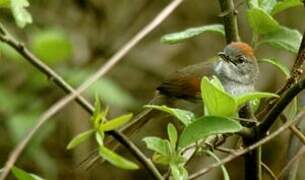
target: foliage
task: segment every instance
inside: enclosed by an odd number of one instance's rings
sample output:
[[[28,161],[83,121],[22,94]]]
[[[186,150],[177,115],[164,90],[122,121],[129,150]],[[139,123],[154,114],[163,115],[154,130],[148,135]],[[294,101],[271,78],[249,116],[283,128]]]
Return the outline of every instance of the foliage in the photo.
[[[25,27],[26,24],[28,24],[32,23],[32,17],[30,13],[28,12],[26,8],[30,5],[29,4],[28,0],[0,0],[0,8],[10,8],[17,25],[21,28]]]
[[[291,7],[294,7],[302,4],[301,0],[286,0],[282,1],[270,0],[248,0],[249,7],[248,14],[248,20],[251,28],[254,32],[254,43],[257,43],[257,46],[266,43],[274,47],[286,50],[296,54],[301,42],[301,34],[296,30],[291,29],[287,27],[279,25],[279,24],[273,17],[275,14]]]
[[[268,44],[274,47],[287,50],[288,51],[293,53],[297,53],[299,48],[302,37],[302,36],[299,32],[299,31],[287,28],[288,27],[280,26],[280,28],[276,31],[269,34],[266,34],[261,37],[262,38],[258,43],[258,45],[264,44]]]
[[[68,149],[72,149],[84,142],[94,135],[95,135],[95,139],[97,143],[99,146],[99,155],[107,161],[113,165],[119,168],[131,170],[135,170],[139,168],[138,165],[128,160],[111,150],[104,146],[104,142],[105,132],[114,130],[115,129],[126,123],[132,118],[132,114],[128,114],[120,116],[111,120],[107,120],[107,116],[109,109],[110,108],[106,108],[103,110],[101,110],[101,105],[98,96],[96,96],[95,106],[95,110],[93,115],[91,119],[92,127],[93,128],[77,135],[68,143],[67,148]]]
[[[228,133],[234,133],[239,132],[242,128],[242,127],[239,123],[234,120],[227,118],[223,117],[211,116],[204,116],[197,119],[191,124],[185,128],[184,129],[180,136],[179,141],[179,148],[183,148],[187,146],[192,143],[194,143],[200,140],[204,140],[206,138],[211,135],[223,134]]]
[[[290,72],[288,68],[285,64],[283,64],[278,60],[273,58],[269,59],[267,58],[263,58],[265,59],[261,59],[260,62],[268,63],[273,65],[281,71],[287,78],[290,77]]]
[[[183,31],[165,35],[163,37],[162,36],[160,41],[163,43],[170,44],[175,44],[183,41],[187,39],[195,37],[202,34],[206,32],[215,32],[224,36],[225,34],[223,25],[219,24],[214,24],[216,25],[209,25],[198,27],[189,28]]]
[[[156,109],[168,113],[180,121],[184,126],[182,133],[179,136],[173,125],[169,123],[167,130],[169,140],[156,137],[146,137],[143,139],[148,149],[154,151],[153,160],[157,163],[165,165],[168,165],[171,170],[171,174],[174,179],[187,179],[187,173],[184,165],[186,161],[183,157],[183,150],[195,143],[199,143],[203,141],[208,137],[213,135],[233,133],[237,133],[243,129],[242,125],[231,117],[236,117],[239,108],[248,102],[259,99],[264,98],[278,97],[276,94],[263,92],[250,92],[240,96],[232,96],[225,91],[220,81],[214,76],[210,81],[207,77],[203,77],[201,83],[201,93],[204,105],[205,115],[196,118],[192,112],[174,108],[170,108],[164,105],[159,106],[157,105],[146,105],[145,107]],[[224,171],[225,178],[229,177]]]
[[[12,170],[13,175],[18,179],[16,180],[42,180],[44,179],[34,174],[29,173],[25,171],[24,170],[17,167],[13,167]]]
[[[64,59],[65,60],[72,57],[72,45],[69,39],[65,33],[60,31],[61,30],[46,30],[48,31],[43,31],[35,34],[32,39],[31,46],[31,48],[36,55],[41,59],[52,65],[55,64],[62,63]]]
[[[190,124],[194,118],[194,113],[190,112],[191,111],[182,110],[180,109],[167,107],[166,105],[159,106],[157,105],[146,105],[143,107],[147,108],[158,109],[156,110],[162,111],[168,113],[176,118],[182,123],[186,126]]]
[[[171,170],[171,175],[174,179],[178,180],[182,180],[187,179],[188,175],[187,170],[183,167],[186,161],[184,157],[183,159],[182,152],[183,151],[179,151],[178,148],[177,144],[178,134],[176,129],[173,124],[169,123],[167,127],[167,131],[168,139],[162,139],[158,137],[146,137],[142,140],[146,143],[147,148],[153,151],[154,151],[153,157],[153,161],[159,164],[166,165],[168,165]]]

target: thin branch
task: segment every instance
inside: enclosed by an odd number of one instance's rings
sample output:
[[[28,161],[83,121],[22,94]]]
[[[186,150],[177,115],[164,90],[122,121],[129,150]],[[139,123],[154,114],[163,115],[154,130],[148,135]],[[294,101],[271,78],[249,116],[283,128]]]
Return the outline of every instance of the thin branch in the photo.
[[[271,169],[271,168],[268,167],[265,163],[261,162],[261,165],[266,171],[270,176],[272,179],[277,180],[278,180],[278,179],[274,173]]]
[[[303,133],[295,126],[292,126],[289,128],[294,135],[297,136],[300,141],[305,145],[305,137]]]
[[[284,175],[287,170],[298,160],[300,159],[305,152],[305,146],[304,146],[300,149],[299,150],[293,158],[291,159],[290,160],[285,166],[286,167],[283,167],[279,174],[278,173],[277,178],[279,178]]]
[[[258,127],[259,138],[261,138],[265,136],[267,132],[273,124],[278,117],[295,96],[305,88],[305,79],[302,80],[287,90],[286,93],[283,94],[278,101],[274,106],[266,115],[262,120],[262,122]]]
[[[261,165],[266,171],[270,176],[272,179],[277,180],[278,180],[278,179],[274,173],[265,163],[261,162]],[[222,147],[218,147],[216,148],[215,149],[215,150],[219,150],[218,151],[230,154],[233,154],[234,155],[236,151],[237,150],[231,149],[230,149]]]
[[[227,44],[228,44],[233,41],[240,41],[240,39],[238,31],[237,17],[236,14],[237,14],[236,10],[234,6],[233,0],[219,0],[220,7],[222,12],[220,13],[224,14],[223,19],[225,29],[226,39]]]
[[[298,138],[305,146],[305,135],[294,125],[290,127],[289,126],[289,130],[297,137],[298,137]],[[281,114],[280,117],[284,123],[288,121],[286,116],[283,114]]]
[[[219,146],[220,147],[215,147],[215,150],[225,153],[226,153],[230,154],[235,155],[235,154],[237,150],[223,147]]]
[[[33,136],[47,120],[55,114],[71,101],[77,97],[88,88],[96,81],[113,67],[117,63],[136,45],[148,34],[153,30],[167,18],[184,0],[173,0],[170,4],[165,7],[154,19],[130,40],[118,51],[108,60],[106,64],[101,67],[96,73],[91,76],[78,88],[74,91],[70,92],[71,94],[66,96],[51,106],[46,112],[42,114],[37,123],[30,131],[25,137],[15,148],[11,153],[6,163],[0,178],[2,180],[7,176],[10,170],[26,146]],[[137,146],[129,146],[130,150],[134,155],[137,154],[137,158],[140,159],[143,164],[150,169],[150,173],[151,171],[157,179],[163,179],[162,177],[153,164],[146,161],[145,156],[143,157],[140,153],[139,155],[137,149],[132,149]],[[121,134],[115,131],[111,131],[108,133],[122,140],[127,140],[127,138]],[[126,145],[129,145],[133,143],[127,141],[122,142]]]
[[[299,167],[300,161],[301,158],[297,158],[295,157],[301,156],[300,151],[304,146],[304,143],[302,146],[302,139],[299,138],[293,134],[290,134],[290,136],[287,153],[287,159],[286,157],[287,164],[286,162],[287,169],[285,169],[286,173],[283,174],[283,180],[295,180],[296,178]],[[296,125],[297,127],[296,129],[301,132],[304,132],[305,130],[305,121],[302,121]]]
[[[212,164],[205,168],[191,175],[190,175],[189,179],[195,179],[205,174],[211,170],[222,165],[231,161],[238,157],[243,155],[255,149],[268,142],[290,127],[290,126],[295,124],[301,120],[305,115],[305,111],[301,111],[294,120],[289,121],[282,126],[278,129],[269,135],[263,138],[254,144],[242,150],[236,151],[234,155],[230,155],[223,159],[219,162]]]

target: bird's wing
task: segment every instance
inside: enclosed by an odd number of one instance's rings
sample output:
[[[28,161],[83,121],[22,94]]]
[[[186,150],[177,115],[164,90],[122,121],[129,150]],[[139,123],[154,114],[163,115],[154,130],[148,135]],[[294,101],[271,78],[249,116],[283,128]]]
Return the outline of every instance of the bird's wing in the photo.
[[[158,87],[157,88],[161,94],[171,97],[173,97],[185,99],[196,99],[200,93],[200,86],[201,78],[204,76],[211,76],[214,72],[213,68],[214,64],[215,63],[208,62],[204,62],[198,64],[192,65],[177,71],[171,75]]]

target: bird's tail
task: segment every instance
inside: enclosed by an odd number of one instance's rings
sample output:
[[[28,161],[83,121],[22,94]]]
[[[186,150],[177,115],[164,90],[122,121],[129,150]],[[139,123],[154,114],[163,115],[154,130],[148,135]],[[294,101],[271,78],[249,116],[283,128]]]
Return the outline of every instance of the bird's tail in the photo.
[[[135,133],[142,127],[151,119],[158,116],[161,112],[157,110],[149,108],[145,108],[145,109],[135,116],[132,121],[119,130],[122,133],[127,136],[131,136]],[[162,95],[156,94],[155,96],[148,104],[158,105],[169,104],[169,99]],[[105,140],[107,141],[105,143],[107,147],[113,149],[111,150],[116,150],[120,145],[121,144],[114,139],[110,137],[109,138]],[[93,156],[93,158],[89,157],[86,161],[87,161],[85,169],[90,169],[96,163],[99,158],[99,156]]]

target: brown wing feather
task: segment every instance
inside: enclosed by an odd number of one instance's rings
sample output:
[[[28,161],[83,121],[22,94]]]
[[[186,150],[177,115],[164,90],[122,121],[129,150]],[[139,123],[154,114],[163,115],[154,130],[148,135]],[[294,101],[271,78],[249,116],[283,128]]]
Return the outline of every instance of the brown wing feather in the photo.
[[[197,98],[200,92],[200,86],[201,78],[204,76],[209,76],[214,73],[213,72],[213,63],[209,63],[203,62],[205,63],[201,63],[193,65],[187,67],[177,71],[173,74],[171,75],[157,88],[160,92],[162,94],[172,97],[187,99],[193,99]]]

